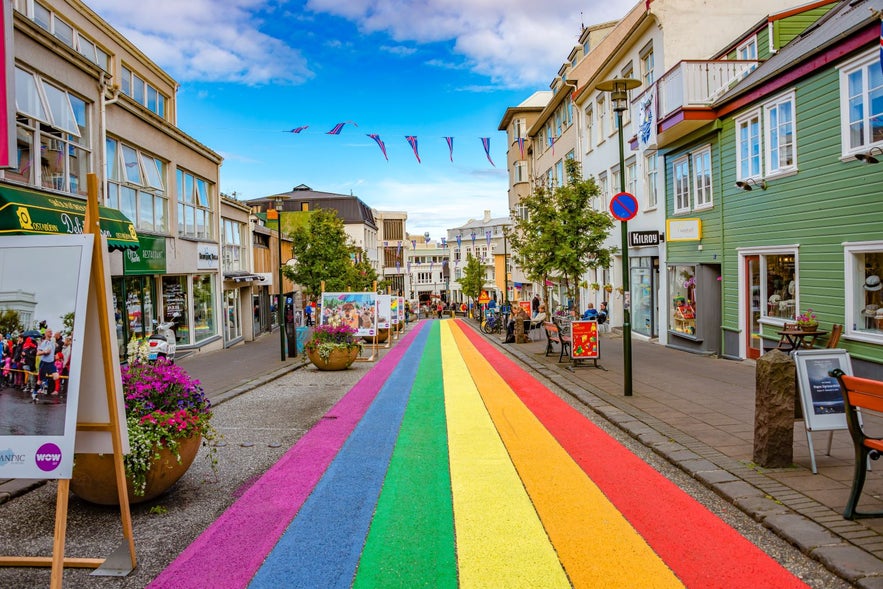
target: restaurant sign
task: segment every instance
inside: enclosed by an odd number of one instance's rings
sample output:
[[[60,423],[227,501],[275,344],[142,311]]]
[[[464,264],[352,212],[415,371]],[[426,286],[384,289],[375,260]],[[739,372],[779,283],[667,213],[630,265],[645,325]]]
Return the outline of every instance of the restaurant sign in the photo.
[[[634,231],[629,233],[629,246],[632,247],[659,246],[660,242],[660,235],[658,231]]]
[[[161,236],[139,235],[139,249],[127,251],[123,258],[125,275],[157,275],[166,273],[166,243],[165,238]]]

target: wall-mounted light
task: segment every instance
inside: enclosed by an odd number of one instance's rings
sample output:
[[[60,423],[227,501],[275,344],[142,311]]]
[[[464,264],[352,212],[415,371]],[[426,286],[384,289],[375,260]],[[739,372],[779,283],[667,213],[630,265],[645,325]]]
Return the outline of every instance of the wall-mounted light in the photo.
[[[767,185],[764,179],[758,182],[750,178],[743,181],[737,181],[735,185],[736,187],[746,191],[751,191],[754,187],[758,187],[763,190],[767,190]]]
[[[859,153],[855,154],[855,158],[860,161],[870,164],[876,164],[880,161],[875,155],[879,156],[883,154],[883,148],[879,147],[873,147],[866,153]]]

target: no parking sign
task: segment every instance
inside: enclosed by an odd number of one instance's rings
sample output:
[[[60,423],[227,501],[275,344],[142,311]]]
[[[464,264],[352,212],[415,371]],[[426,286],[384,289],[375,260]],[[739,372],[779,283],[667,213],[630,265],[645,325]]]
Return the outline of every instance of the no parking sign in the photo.
[[[620,192],[612,197],[609,208],[613,217],[621,221],[628,221],[635,217],[638,211],[638,202],[635,196],[626,192]]]

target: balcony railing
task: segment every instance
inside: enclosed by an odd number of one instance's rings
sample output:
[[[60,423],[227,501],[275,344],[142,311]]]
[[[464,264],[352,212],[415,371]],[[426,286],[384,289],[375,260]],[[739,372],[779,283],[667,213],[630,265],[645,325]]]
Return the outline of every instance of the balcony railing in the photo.
[[[657,82],[658,120],[661,120],[679,108],[687,106],[707,106],[750,72],[758,65],[757,61],[732,60],[710,61],[685,61],[680,62],[661,77]]]

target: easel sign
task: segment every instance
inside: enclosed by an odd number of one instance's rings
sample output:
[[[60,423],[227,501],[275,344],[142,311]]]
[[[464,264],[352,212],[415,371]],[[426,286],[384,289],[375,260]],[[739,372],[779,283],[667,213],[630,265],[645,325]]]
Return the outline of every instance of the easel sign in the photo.
[[[86,315],[94,235],[52,235],[46,236],[0,237],[0,291],[17,295],[19,316],[24,322],[23,337],[39,348],[41,335],[34,327],[43,321],[54,334],[72,328],[72,348],[68,378],[60,379],[62,371],[55,368],[55,340],[50,341],[52,362],[48,369],[59,377],[48,376],[45,393],[33,394],[11,388],[4,389],[0,409],[4,416],[0,428],[0,472],[4,478],[69,479],[72,475],[78,408],[80,397],[80,377],[83,363]],[[42,356],[38,356],[33,371],[22,373],[25,384],[29,380],[36,385]],[[66,379],[66,394],[55,393],[56,383]]]
[[[792,352],[796,364],[798,385],[813,473],[817,472],[811,431],[830,431],[827,454],[830,454],[833,431],[847,429],[844,401],[838,381],[829,375],[830,371],[838,368],[848,375],[853,375],[850,356],[846,350],[838,349],[800,349]]]
[[[372,354],[368,359],[357,358],[361,361],[373,361],[376,355],[377,313],[377,304],[378,296],[376,292],[323,292],[321,296],[322,308],[319,324],[335,326],[346,325],[356,330],[354,336],[366,338],[372,341]]]
[[[405,298],[401,296],[396,298],[396,314],[398,321],[399,330],[403,330],[405,325]]]
[[[594,367],[601,368],[598,364],[597,361],[600,356],[600,340],[598,336],[598,324],[596,320],[590,320],[586,321],[574,321],[570,322],[571,336],[570,354],[573,366],[580,366],[579,362],[583,360],[593,360]]]
[[[391,316],[391,295],[377,295],[377,329],[390,329],[391,325],[397,325],[397,316]]]

